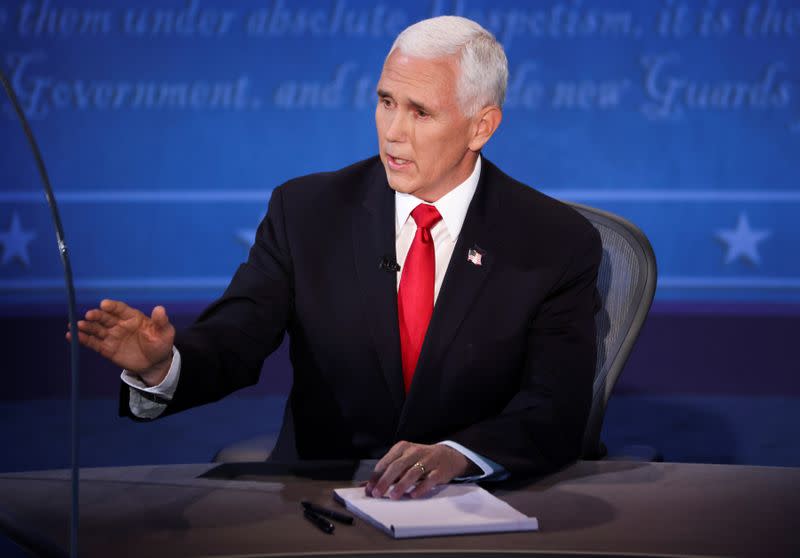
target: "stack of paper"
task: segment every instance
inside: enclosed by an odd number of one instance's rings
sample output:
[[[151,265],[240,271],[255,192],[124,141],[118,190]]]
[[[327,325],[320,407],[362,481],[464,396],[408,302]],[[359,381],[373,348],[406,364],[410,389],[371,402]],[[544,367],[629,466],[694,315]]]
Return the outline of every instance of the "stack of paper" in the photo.
[[[403,498],[399,500],[367,497],[363,487],[343,488],[334,490],[336,499],[345,505],[347,509],[395,538],[514,531],[532,531],[538,529],[538,519],[526,516],[475,484],[452,484],[439,487],[431,496],[419,499]]]

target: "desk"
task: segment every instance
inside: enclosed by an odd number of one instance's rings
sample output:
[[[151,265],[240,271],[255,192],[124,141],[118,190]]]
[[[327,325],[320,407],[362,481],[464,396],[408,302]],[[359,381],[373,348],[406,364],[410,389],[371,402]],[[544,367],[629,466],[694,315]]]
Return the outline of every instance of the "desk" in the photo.
[[[526,484],[497,490],[496,494],[524,513],[539,518],[540,532],[394,540],[360,520],[352,527],[338,526],[334,535],[325,535],[302,518],[299,501],[305,499],[327,504],[332,490],[364,477],[370,467],[343,464],[307,464],[291,467],[274,464],[211,464],[83,469],[81,489],[81,556],[260,556],[317,555],[407,556],[409,551],[430,556],[491,555],[580,556],[601,555],[654,556],[705,556],[800,557],[800,469],[717,465],[603,461],[579,462],[558,473]],[[33,532],[61,548],[68,549],[69,476],[67,471],[0,474],[0,529],[18,541]]]

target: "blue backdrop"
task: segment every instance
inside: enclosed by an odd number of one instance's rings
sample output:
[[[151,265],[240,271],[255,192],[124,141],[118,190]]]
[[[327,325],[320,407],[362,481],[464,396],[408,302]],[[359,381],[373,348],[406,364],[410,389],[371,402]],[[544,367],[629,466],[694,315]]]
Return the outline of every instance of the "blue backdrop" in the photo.
[[[788,0],[556,0],[522,1],[436,0],[417,2],[246,0],[139,0],[130,3],[81,0],[6,0],[0,7],[0,63],[11,78],[41,145],[63,213],[81,301],[88,304],[104,296],[164,301],[209,299],[219,294],[246,251],[273,187],[296,175],[339,168],[377,152],[374,125],[375,86],[384,56],[397,32],[423,17],[452,13],[474,18],[496,34],[507,50],[511,72],[504,122],[484,153],[509,174],[556,197],[602,207],[634,220],[649,236],[658,255],[660,300],[757,301],[800,301],[800,77],[800,3]],[[0,103],[0,304],[63,302],[61,274],[54,237],[32,161],[7,101]]]

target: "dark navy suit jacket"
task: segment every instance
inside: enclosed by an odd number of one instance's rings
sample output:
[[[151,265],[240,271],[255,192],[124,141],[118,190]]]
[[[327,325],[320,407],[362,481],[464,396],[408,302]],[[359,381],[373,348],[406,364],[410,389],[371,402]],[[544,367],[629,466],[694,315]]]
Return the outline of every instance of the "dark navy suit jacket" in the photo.
[[[596,354],[594,316],[597,307],[596,280],[601,254],[600,236],[575,210],[514,180],[484,158],[480,179],[442,284],[409,393],[404,394],[397,319],[396,274],[380,267],[381,258],[395,255],[395,200],[379,158],[374,157],[341,170],[296,178],[275,189],[247,261],[240,266],[223,296],[204,311],[195,324],[175,338],[183,359],[180,380],[167,414],[212,401],[257,381],[265,357],[277,348],[288,331],[294,375],[283,438],[278,445],[305,459],[354,459],[379,457],[399,439],[428,444],[449,438],[502,465],[511,473],[545,473],[577,458],[590,406]],[[481,266],[467,260],[470,248],[482,252]]]

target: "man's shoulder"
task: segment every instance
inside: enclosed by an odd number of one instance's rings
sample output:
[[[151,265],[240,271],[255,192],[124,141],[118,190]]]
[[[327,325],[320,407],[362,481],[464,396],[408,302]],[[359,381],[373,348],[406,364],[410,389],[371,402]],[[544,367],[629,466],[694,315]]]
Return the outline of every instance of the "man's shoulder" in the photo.
[[[509,176],[492,163],[484,159],[488,187],[498,189],[502,210],[507,217],[507,222],[517,227],[527,228],[540,234],[543,228],[550,233],[557,234],[562,231],[569,231],[572,235],[591,234],[594,228],[590,222],[570,204],[548,195],[539,190]]]
[[[289,197],[298,202],[307,201],[331,201],[335,200],[344,201],[359,199],[363,194],[363,189],[382,180],[385,176],[382,164],[378,156],[373,156],[334,171],[319,172],[300,176],[289,180],[275,189],[281,191],[283,195]]]

